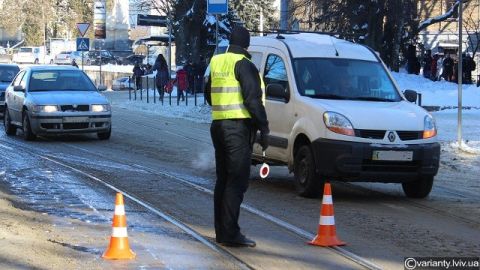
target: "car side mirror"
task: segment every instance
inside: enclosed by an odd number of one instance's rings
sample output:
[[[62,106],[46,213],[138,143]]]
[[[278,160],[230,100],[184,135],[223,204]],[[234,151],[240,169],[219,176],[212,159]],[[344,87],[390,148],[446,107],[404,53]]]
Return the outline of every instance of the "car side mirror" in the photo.
[[[13,90],[16,92],[25,92],[25,88],[23,86],[19,85],[15,86],[14,85]]]
[[[404,93],[403,93],[407,101],[414,103],[418,100],[417,99],[418,93],[416,91],[412,90],[405,90]]]
[[[107,90],[107,86],[105,85],[100,85],[96,88],[100,91],[106,91]]]
[[[274,99],[278,99],[284,101],[284,102],[288,102],[289,100],[289,91],[280,84],[272,83],[274,84],[268,84],[266,88],[266,96]]]

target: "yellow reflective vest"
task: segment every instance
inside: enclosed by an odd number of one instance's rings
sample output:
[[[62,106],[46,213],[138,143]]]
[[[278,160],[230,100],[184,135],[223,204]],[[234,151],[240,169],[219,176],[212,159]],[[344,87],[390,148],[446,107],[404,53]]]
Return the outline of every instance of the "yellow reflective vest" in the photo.
[[[244,105],[244,102],[239,81],[235,78],[235,67],[236,63],[244,58],[248,60],[244,55],[226,52],[228,53],[216,55],[212,58],[210,63],[211,75],[211,94],[212,116],[212,120],[239,119],[251,118],[250,114]],[[262,79],[261,81],[262,95],[262,100],[264,104],[264,84]]]

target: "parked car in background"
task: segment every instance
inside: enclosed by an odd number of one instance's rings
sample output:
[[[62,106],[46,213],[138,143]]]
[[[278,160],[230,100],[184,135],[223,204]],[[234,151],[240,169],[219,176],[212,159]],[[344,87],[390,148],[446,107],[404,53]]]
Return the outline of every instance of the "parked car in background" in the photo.
[[[48,55],[45,49],[46,48],[42,46],[40,47],[21,47],[18,51],[18,52],[13,55],[13,62],[17,63],[38,64],[44,64],[53,63],[53,59],[51,59],[50,55]]]
[[[72,51],[63,51],[61,52],[55,56],[54,61],[55,64],[61,64],[68,65],[72,63],[72,61],[71,57]]]
[[[132,54],[128,56],[122,62],[122,64],[126,65],[130,65],[141,64],[145,58],[145,56],[144,55],[140,55]]]
[[[20,70],[17,64],[0,64],[0,113],[4,114],[2,113],[4,112],[5,96],[5,91],[19,71]]]
[[[11,63],[12,61],[12,55],[8,53],[6,49],[2,47],[0,47],[0,63]]]
[[[134,87],[134,82],[132,81],[130,81],[130,77],[121,77],[112,81],[112,90],[124,90],[133,89]]]
[[[103,64],[101,65],[108,64],[120,64],[121,62],[118,58],[113,55],[110,51],[106,50],[103,50],[99,51],[89,51],[88,56],[89,57],[85,60],[87,65],[98,65]]]
[[[116,62],[117,64],[126,65],[128,61],[127,57],[131,55],[132,55],[133,52],[131,50],[127,51],[126,51],[113,50],[109,52],[116,58]]]
[[[30,66],[19,72],[11,84],[7,87],[6,94],[4,120],[5,133],[10,136],[15,135],[18,128],[22,128],[24,140],[34,140],[37,135],[59,134],[64,133],[96,133],[99,139],[104,140],[109,139],[111,134],[111,110],[109,102],[106,97],[102,95],[91,80],[82,70],[69,66]]]

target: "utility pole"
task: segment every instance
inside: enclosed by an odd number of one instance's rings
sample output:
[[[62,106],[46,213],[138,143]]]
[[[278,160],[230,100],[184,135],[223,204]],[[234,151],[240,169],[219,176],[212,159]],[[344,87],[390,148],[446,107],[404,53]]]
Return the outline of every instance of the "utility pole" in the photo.
[[[288,4],[289,4],[288,0],[279,0],[281,1],[280,6],[280,29],[283,30],[287,30],[288,28]]]
[[[463,39],[462,41],[463,23],[463,5],[462,1],[459,1],[458,11],[459,21],[458,25],[459,33],[459,38],[458,45],[459,43],[458,60],[458,70],[457,74],[458,86],[458,115],[457,132],[459,148],[460,150],[462,146],[462,89],[462,79],[463,75],[462,64],[463,61],[462,56],[462,45]]]

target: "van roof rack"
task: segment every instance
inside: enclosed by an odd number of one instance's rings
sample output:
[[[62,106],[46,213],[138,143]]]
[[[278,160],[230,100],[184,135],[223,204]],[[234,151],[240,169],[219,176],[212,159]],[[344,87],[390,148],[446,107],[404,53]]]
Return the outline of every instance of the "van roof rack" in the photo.
[[[348,34],[336,32],[316,31],[296,30],[275,29],[271,29],[269,30],[264,31],[252,30],[248,30],[253,33],[272,34],[277,34],[277,39],[282,39],[286,38],[281,35],[286,34],[294,34],[307,33],[320,34],[332,36],[343,37],[357,37],[361,35],[355,34]]]

